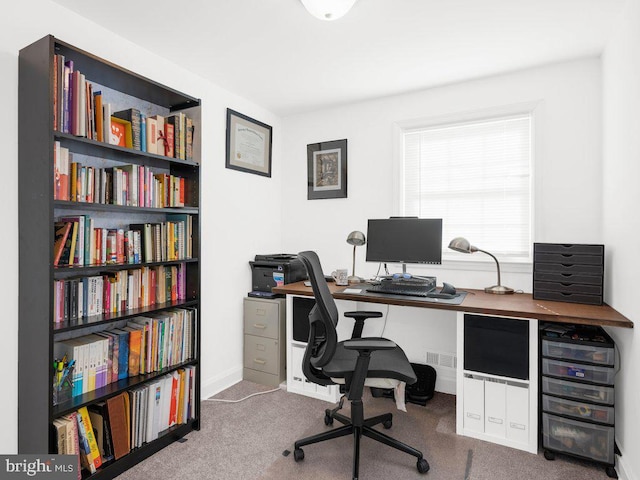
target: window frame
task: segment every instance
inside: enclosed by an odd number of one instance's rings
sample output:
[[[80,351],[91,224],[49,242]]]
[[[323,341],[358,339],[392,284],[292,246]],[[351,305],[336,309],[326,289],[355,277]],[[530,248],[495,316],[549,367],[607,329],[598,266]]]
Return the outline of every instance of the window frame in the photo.
[[[469,111],[465,111],[395,122],[393,128],[394,171],[393,176],[393,211],[395,216],[402,216],[404,208],[403,202],[404,194],[404,162],[403,153],[404,143],[403,138],[404,134],[413,132],[428,128],[477,122],[525,114],[531,116],[531,126],[530,193],[530,233],[531,243],[527,257],[503,259],[499,259],[501,267],[506,266],[503,270],[514,272],[529,272],[532,264],[532,246],[538,225],[536,214],[536,194],[537,190],[536,173],[536,160],[541,148],[540,130],[537,126],[542,101],[533,101]],[[465,255],[449,250],[443,243],[442,265],[447,268],[480,270],[495,269],[495,263],[491,257],[479,254]],[[451,240],[443,239],[444,244]],[[480,249],[483,245],[477,245]]]

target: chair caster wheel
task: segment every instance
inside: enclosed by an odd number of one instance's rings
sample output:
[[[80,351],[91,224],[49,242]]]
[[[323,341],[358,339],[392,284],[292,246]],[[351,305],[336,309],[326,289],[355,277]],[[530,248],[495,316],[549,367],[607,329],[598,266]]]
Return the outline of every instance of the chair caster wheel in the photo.
[[[424,474],[428,472],[430,468],[430,467],[427,461],[423,458],[422,458],[417,461],[417,469],[419,473]]]
[[[390,429],[392,426],[392,420],[386,420],[388,421],[384,421],[382,424],[385,429]]]
[[[304,451],[300,448],[296,448],[294,451],[294,460],[297,462],[304,460]]]
[[[328,414],[325,414],[324,421],[325,425],[328,426],[332,425],[334,422],[334,420],[332,416]]]
[[[613,478],[617,479],[618,477],[618,475],[614,467],[612,466],[607,466],[605,470],[606,474],[609,478]]]
[[[546,450],[544,452],[544,458],[547,460],[551,461],[555,460],[555,455],[553,452]]]

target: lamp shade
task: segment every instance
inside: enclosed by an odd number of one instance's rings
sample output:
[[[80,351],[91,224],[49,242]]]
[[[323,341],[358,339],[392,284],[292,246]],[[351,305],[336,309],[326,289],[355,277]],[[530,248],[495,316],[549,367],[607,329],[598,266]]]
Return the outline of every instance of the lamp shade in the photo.
[[[463,237],[456,237],[449,243],[448,248],[461,253],[471,253],[475,251],[475,247],[471,246],[471,245],[467,239]]]
[[[346,240],[348,244],[356,246],[361,246],[365,244],[366,242],[364,233],[363,233],[359,231],[353,231],[348,235],[347,240]]]
[[[309,13],[320,20],[331,21],[336,20],[344,16],[353,6],[356,0],[300,0]]]

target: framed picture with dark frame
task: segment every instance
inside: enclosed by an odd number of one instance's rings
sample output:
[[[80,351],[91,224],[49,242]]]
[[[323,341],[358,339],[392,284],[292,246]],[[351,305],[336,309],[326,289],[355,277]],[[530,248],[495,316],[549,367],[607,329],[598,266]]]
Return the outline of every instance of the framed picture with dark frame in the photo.
[[[347,139],[330,141],[311,144],[307,145],[308,175],[308,200],[315,199],[347,198]]]
[[[232,169],[264,176],[271,177],[272,157],[272,127],[266,124],[235,111],[227,108],[226,139],[226,168]]]

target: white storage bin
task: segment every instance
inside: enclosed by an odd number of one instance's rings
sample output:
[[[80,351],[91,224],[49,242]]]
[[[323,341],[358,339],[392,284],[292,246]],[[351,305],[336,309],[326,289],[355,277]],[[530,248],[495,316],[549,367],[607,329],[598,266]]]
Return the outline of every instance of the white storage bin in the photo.
[[[576,363],[565,362],[544,358],[542,363],[543,367],[543,374],[592,382],[609,385],[613,384],[615,369],[608,367],[601,367]]]
[[[543,409],[546,412],[569,416],[579,419],[585,419],[605,424],[614,425],[614,407],[603,406],[560,398],[543,395],[542,399]]]
[[[614,405],[614,391],[613,387],[585,384],[546,377],[542,376],[542,387],[543,393],[547,393],[558,396],[569,397],[580,401],[593,402],[609,405]]]
[[[544,413],[543,418],[543,446],[552,450],[564,452],[610,464],[614,464],[614,428],[610,426],[604,426],[567,419]]]
[[[543,340],[542,345],[542,355],[546,357],[551,357],[559,359],[580,361],[604,365],[613,366],[615,356],[613,347],[583,345],[579,344],[553,341],[547,340]]]

